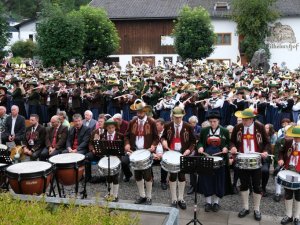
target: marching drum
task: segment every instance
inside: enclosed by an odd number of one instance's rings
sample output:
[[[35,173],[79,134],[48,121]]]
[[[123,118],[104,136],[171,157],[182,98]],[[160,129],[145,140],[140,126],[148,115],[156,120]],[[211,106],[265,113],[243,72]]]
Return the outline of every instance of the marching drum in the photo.
[[[83,176],[83,175],[85,168],[84,163],[85,157],[83,154],[77,153],[63,153],[65,154],[61,154],[53,156],[49,158],[49,162],[53,163],[55,165],[56,169],[56,175],[60,183],[66,186],[76,184]],[[77,181],[76,179],[77,176]]]
[[[129,156],[130,162],[130,164],[133,170],[144,170],[150,168],[152,164],[153,160],[152,154],[147,150],[136,150]]]
[[[121,163],[120,159],[116,156],[110,156],[110,176],[116,175],[121,169]],[[108,157],[104,157],[99,161],[98,165],[100,174],[103,176],[108,176]]]
[[[10,185],[14,192],[18,194],[27,194],[31,195],[35,194],[39,195],[45,192],[49,184],[52,177],[52,173],[53,169],[51,164],[47,162],[37,161],[27,161],[29,162],[24,162],[16,164],[9,166],[6,170],[6,175],[8,179]]]
[[[173,173],[178,173],[180,170],[180,158],[182,155],[182,154],[176,151],[168,151],[164,153],[162,157],[161,164],[162,168],[167,171]]]
[[[296,172],[288,170],[283,170],[278,173],[277,182],[277,183],[281,185],[287,189],[296,190],[300,189],[300,174],[299,174]]]
[[[224,162],[222,157],[214,156],[210,156],[207,158],[213,158],[213,167],[214,169],[218,169],[223,166],[224,166]]]
[[[236,158],[237,163],[237,167],[240,169],[245,169],[252,170],[256,169],[261,168],[261,158],[260,154],[256,153],[239,153]]]

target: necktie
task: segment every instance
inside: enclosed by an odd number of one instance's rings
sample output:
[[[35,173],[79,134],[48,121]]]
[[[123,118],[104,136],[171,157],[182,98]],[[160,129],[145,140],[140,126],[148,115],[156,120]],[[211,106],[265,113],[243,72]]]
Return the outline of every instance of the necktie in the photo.
[[[32,130],[30,134],[30,139],[33,139],[34,127],[32,127]]]
[[[250,151],[251,151],[250,144],[250,134],[249,129],[248,127],[246,132],[247,140],[246,138],[247,144],[247,146],[249,150]]]
[[[55,128],[54,135],[53,134],[52,144],[51,144],[53,148],[56,148],[57,141],[56,140],[57,134],[57,130],[59,129]]]
[[[144,121],[140,120],[138,130],[139,136],[144,136],[142,135],[143,133],[143,122]]]
[[[179,125],[176,125],[176,138],[180,138],[179,127]]]

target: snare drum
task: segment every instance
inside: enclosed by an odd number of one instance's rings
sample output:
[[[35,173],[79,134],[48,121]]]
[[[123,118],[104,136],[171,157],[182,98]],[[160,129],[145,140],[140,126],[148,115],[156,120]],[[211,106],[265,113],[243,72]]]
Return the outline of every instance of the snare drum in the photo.
[[[168,151],[164,153],[162,157],[161,164],[162,168],[167,171],[171,173],[176,173],[180,172],[180,158],[182,155],[182,154],[176,151]]]
[[[283,170],[278,173],[277,182],[279,184],[283,186],[284,188],[292,190],[296,190],[300,189],[300,174],[299,174],[296,172],[288,170]]]
[[[110,176],[114,176],[114,175],[118,174],[121,169],[121,163],[120,159],[116,156],[110,156]],[[108,157],[104,157],[99,161],[98,165],[100,174],[103,176],[108,176]]]
[[[49,158],[49,162],[53,163],[55,165],[56,169],[56,175],[60,183],[66,186],[76,184],[83,176],[83,175],[85,168],[84,163],[85,157],[83,154],[77,153],[63,153],[65,154],[61,154],[53,156]],[[77,176],[77,181],[76,179]]]
[[[254,170],[255,169],[261,168],[261,158],[260,154],[256,153],[239,153],[236,158],[237,163],[237,167],[240,169]]]
[[[224,162],[222,157],[214,156],[210,156],[207,158],[213,158],[213,167],[214,169],[218,169],[223,166],[224,166]]]
[[[130,164],[133,170],[144,170],[150,168],[153,162],[153,158],[151,152],[147,150],[136,150],[129,156],[130,162]]]
[[[6,151],[8,148],[6,145],[2,144],[0,144],[0,153],[2,151]]]
[[[8,179],[10,185],[14,192],[18,194],[27,194],[31,195],[35,194],[39,195],[45,192],[50,182],[52,175],[53,168],[51,164],[47,162],[37,161],[27,161],[29,162],[24,162],[16,164],[9,166],[6,170],[6,175]]]

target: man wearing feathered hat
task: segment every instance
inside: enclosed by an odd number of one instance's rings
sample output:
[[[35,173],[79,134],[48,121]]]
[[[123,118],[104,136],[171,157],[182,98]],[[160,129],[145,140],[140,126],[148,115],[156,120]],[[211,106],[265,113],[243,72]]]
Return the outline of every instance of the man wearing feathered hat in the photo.
[[[279,160],[278,162],[279,166],[283,166],[285,169],[300,173],[300,126],[292,126],[287,129],[286,133],[286,137],[284,145],[283,149],[279,153]],[[294,190],[285,188],[285,207],[286,213],[285,217],[281,220],[281,224],[287,224],[294,221],[294,225],[300,225],[300,190]],[[294,211],[294,215],[293,212],[293,205],[295,206]],[[293,204],[293,199],[295,201]]]
[[[236,154],[237,152],[244,153],[260,153],[262,158],[265,159],[268,155],[271,149],[270,141],[266,133],[264,125],[258,122],[254,121],[256,116],[253,111],[254,110],[248,108],[242,111],[236,111],[235,116],[242,119],[242,123],[235,126],[232,133],[231,140],[231,153]],[[262,195],[261,178],[262,175],[261,168],[249,170],[247,169],[239,169],[239,175],[241,183],[240,191],[241,193],[243,205],[243,209],[239,212],[238,216],[242,218],[249,214],[249,190],[251,183],[253,187],[254,209],[254,216],[255,220],[259,221],[261,220],[260,203]]]
[[[142,100],[138,99],[131,105],[130,109],[137,112],[137,117],[130,121],[127,133],[125,140],[125,151],[129,157],[133,151],[143,149],[149,149],[149,151],[154,152],[159,140],[154,120],[153,120],[146,115],[151,110],[152,110],[150,106],[146,105]],[[153,179],[152,175],[151,168],[143,170],[135,170],[134,174],[138,189],[139,194],[139,198],[135,202],[135,204],[143,204],[152,205],[152,187]],[[122,163],[128,164],[130,159],[122,158]],[[145,185],[146,187],[146,193],[145,190]]]

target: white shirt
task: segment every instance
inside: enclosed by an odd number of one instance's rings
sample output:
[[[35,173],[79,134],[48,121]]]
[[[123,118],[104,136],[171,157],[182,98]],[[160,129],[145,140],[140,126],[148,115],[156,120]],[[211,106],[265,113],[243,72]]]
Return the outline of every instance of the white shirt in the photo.
[[[182,122],[179,124],[174,123],[175,135],[174,137],[176,138],[176,132],[178,126],[179,137],[180,137],[180,133],[182,128],[183,122]],[[175,151],[179,151],[179,153],[182,147],[181,142],[182,141],[175,143],[174,148]]]
[[[90,120],[86,120],[85,126],[87,126],[88,127],[90,123]]]
[[[135,142],[136,148],[137,150],[144,149],[144,136],[137,136]],[[139,128],[141,121],[142,123],[144,128],[144,125],[147,120],[147,116],[146,115],[143,119],[139,119],[138,117],[138,128]]]
[[[244,153],[255,153],[255,146],[254,139],[252,140],[250,140],[250,149],[247,144],[247,140],[245,139],[243,139],[243,145]],[[254,123],[253,123],[248,127],[245,127],[244,125],[244,129],[243,133],[244,135],[247,134],[247,129],[249,128],[249,134],[254,136]]]
[[[174,123],[175,136],[176,134],[176,132],[178,126],[179,135],[180,133],[182,128],[183,122],[182,122],[179,124]]]
[[[159,142],[156,148],[156,154],[163,154],[163,147],[161,142]],[[164,130],[163,130],[158,134],[159,136],[159,138],[161,138],[163,134]]]
[[[297,166],[299,158],[299,156],[295,156],[292,154],[291,153],[289,165],[292,166]],[[294,152],[297,146],[297,151],[300,152],[300,145],[299,141],[297,144],[294,140],[293,142],[293,146],[292,144],[293,148],[293,150]]]
[[[114,140],[115,134],[116,132],[115,131],[111,134],[107,133],[107,140],[111,140],[110,141]]]
[[[11,131],[11,135],[15,135],[15,134],[14,130],[17,117],[12,117],[12,124]]]

